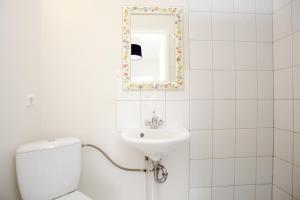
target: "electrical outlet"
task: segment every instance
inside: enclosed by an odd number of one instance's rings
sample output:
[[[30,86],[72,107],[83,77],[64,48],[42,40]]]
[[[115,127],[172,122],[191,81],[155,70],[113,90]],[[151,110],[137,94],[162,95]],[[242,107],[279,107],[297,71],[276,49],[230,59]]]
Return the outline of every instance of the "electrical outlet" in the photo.
[[[26,98],[26,106],[29,107],[33,107],[35,103],[35,95],[33,94],[28,94]]]

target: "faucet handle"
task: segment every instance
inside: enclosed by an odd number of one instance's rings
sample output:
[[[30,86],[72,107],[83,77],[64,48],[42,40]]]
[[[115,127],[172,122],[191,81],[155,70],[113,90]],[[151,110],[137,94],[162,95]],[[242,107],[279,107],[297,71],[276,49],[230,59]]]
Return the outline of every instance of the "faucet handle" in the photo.
[[[163,120],[159,120],[158,122],[158,126],[162,126],[164,123],[164,121]]]

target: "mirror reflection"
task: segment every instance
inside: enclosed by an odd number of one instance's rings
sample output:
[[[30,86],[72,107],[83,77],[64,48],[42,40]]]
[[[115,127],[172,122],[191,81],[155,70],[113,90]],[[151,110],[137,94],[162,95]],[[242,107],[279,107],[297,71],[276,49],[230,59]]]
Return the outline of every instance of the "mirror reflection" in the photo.
[[[172,82],[176,81],[176,53],[175,22],[174,15],[153,15],[133,14],[131,17],[131,33],[130,37],[131,41],[131,72],[130,76],[132,82]]]

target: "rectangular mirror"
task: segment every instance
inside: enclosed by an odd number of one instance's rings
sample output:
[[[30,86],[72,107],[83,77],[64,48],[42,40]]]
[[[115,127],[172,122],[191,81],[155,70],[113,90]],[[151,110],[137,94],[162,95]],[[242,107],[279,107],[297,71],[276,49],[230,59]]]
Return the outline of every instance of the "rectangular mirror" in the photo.
[[[184,74],[183,63],[182,34],[182,9],[176,8],[144,7],[125,7],[123,13],[123,89],[183,89],[183,72]]]

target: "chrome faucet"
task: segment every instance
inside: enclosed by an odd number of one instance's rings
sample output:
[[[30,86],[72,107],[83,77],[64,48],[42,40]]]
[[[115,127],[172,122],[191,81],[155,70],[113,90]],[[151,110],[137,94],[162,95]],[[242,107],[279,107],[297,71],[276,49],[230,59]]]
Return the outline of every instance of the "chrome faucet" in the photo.
[[[153,116],[151,121],[147,120],[145,121],[145,125],[150,127],[152,129],[157,129],[164,124],[164,121],[158,118],[160,117],[156,116],[155,111],[153,111]]]

